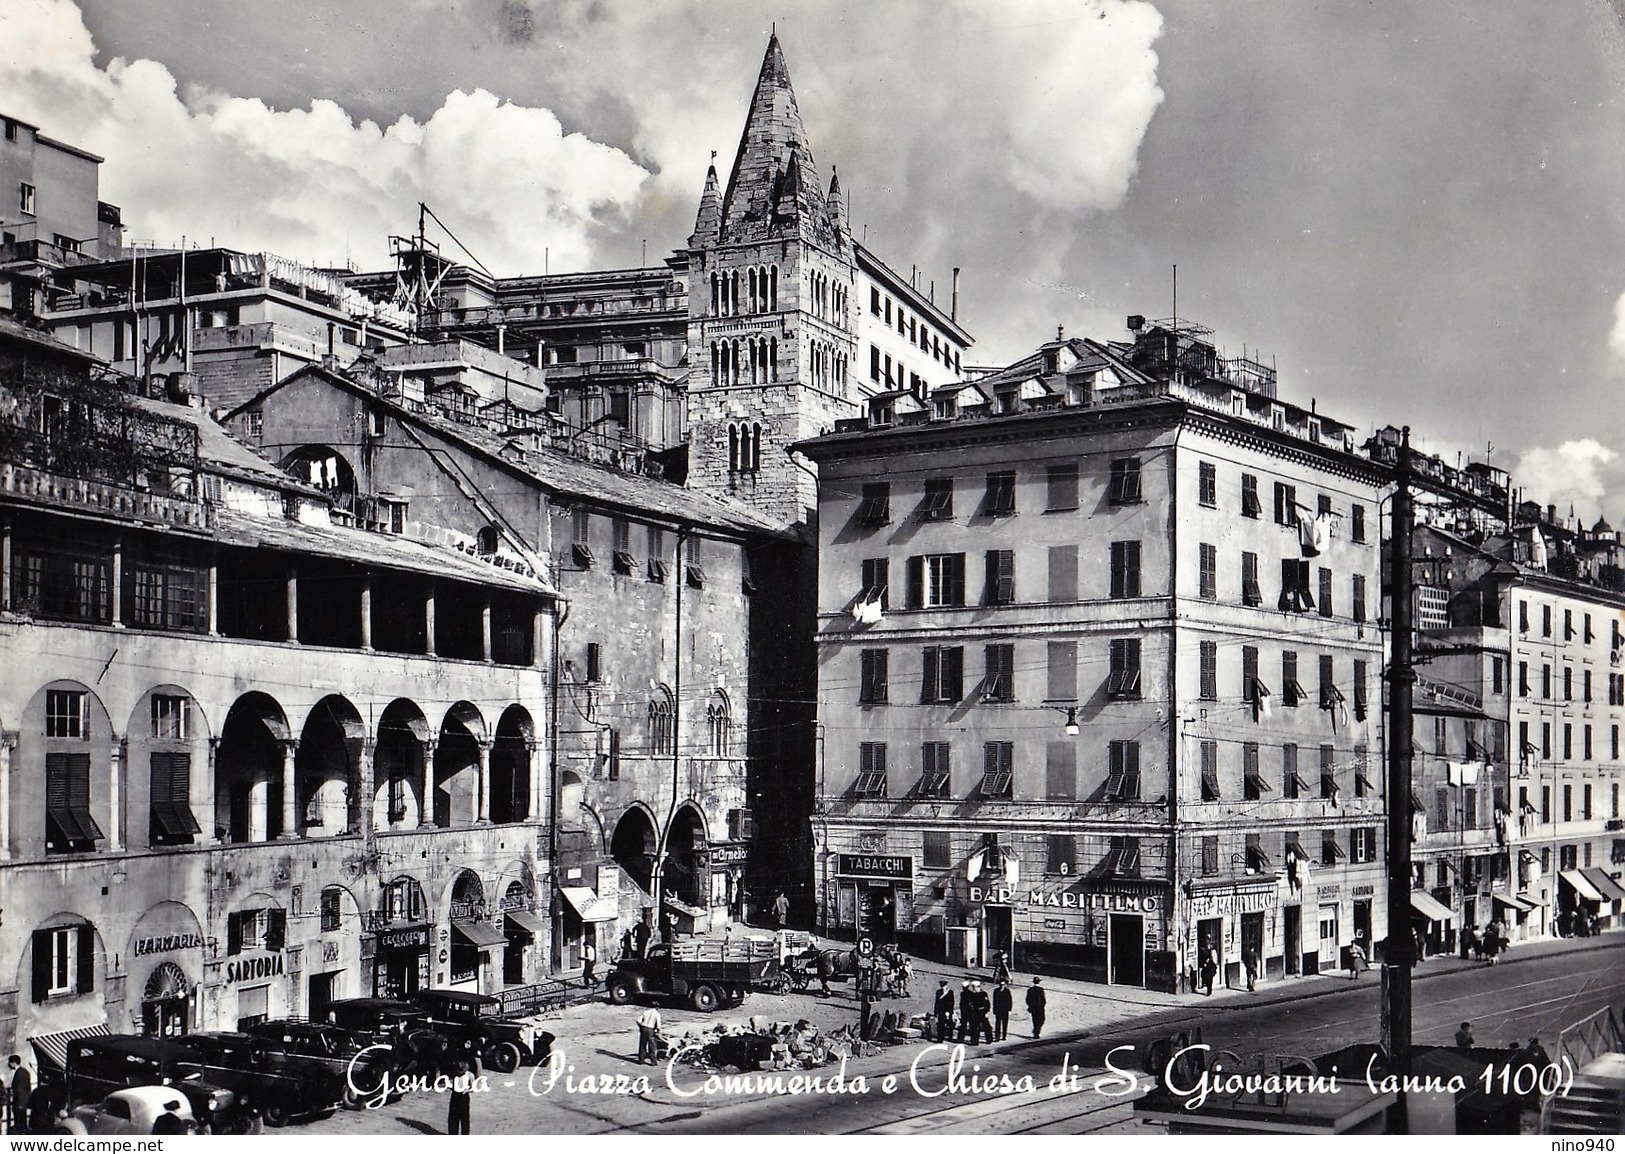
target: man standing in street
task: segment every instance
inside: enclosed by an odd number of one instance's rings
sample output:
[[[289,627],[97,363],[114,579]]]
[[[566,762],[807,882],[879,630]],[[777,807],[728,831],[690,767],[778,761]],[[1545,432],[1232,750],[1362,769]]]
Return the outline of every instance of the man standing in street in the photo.
[[[448,1100],[447,1135],[468,1135],[472,1132],[470,1126],[471,1104],[471,1088],[474,1077],[467,1062],[460,1059],[455,1063]]]
[[[933,1006],[935,1016],[937,1041],[946,1041],[951,1033],[955,1002],[955,997],[947,979],[941,979],[936,993]]]
[[[661,1024],[661,1019],[658,1009],[650,1005],[635,1019],[639,1032],[638,1060],[640,1064],[654,1065],[658,1064],[658,1037]]]
[[[993,1025],[993,1041],[1003,1041],[1008,1039],[1009,1020],[1013,1007],[1013,996],[1007,981],[1000,981],[992,997]]]
[[[1259,963],[1259,959],[1256,950],[1249,946],[1243,953],[1243,963],[1246,979],[1246,987],[1249,992],[1255,992]]]
[[[32,1080],[28,1068],[23,1065],[20,1055],[14,1054],[9,1058],[10,1080],[8,1099],[11,1132],[19,1133],[26,1131],[27,1110],[32,1091]]]
[[[789,905],[788,900],[782,891],[776,896],[773,906],[777,928],[781,929],[785,928]]]
[[[596,947],[593,940],[594,930],[589,930],[587,935],[583,939],[582,951],[583,969],[583,984],[590,989],[596,985],[595,969],[597,957],[596,952]]]
[[[632,934],[633,944],[633,957],[644,958],[651,934],[650,927],[646,921],[640,920],[633,928]]]
[[[1039,976],[1034,976],[1026,995],[1026,1005],[1032,1020],[1033,1038],[1037,1039],[1041,1036],[1046,1014],[1046,991],[1042,988]]]

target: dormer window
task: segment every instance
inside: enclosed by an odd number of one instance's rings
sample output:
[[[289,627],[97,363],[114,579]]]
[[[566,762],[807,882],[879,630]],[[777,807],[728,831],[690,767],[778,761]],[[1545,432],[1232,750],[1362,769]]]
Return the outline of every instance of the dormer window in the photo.
[[[957,417],[959,409],[957,396],[951,395],[937,399],[934,403],[933,414],[936,419],[949,420]]]
[[[888,427],[894,424],[895,418],[895,405],[890,400],[884,401],[877,401],[870,402],[869,421],[870,427]]]

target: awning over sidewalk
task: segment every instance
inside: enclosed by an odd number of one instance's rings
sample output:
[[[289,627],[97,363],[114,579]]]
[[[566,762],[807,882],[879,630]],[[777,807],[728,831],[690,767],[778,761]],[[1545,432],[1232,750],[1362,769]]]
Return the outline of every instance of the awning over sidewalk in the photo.
[[[1526,913],[1536,908],[1535,904],[1522,896],[1501,894],[1492,895],[1493,901],[1498,904],[1521,913]]]
[[[67,1050],[70,1042],[79,1038],[107,1036],[112,1033],[106,1022],[95,1025],[42,1035],[32,1036],[28,1039],[35,1051],[40,1069],[65,1070]]]
[[[1586,867],[1580,871],[1593,885],[1596,890],[1601,894],[1604,901],[1615,901],[1625,899],[1625,890],[1610,876],[1608,872],[1600,867]]]
[[[653,909],[655,904],[653,898],[624,868],[617,866],[620,891],[623,895],[630,892],[637,895],[639,909]]]
[[[550,928],[548,922],[534,912],[523,909],[505,910],[505,916],[510,932],[514,931],[544,938],[548,936]]]
[[[455,918],[450,921],[453,931],[474,946],[481,948],[506,944],[505,934],[489,923]]]
[[[1579,869],[1561,870],[1559,876],[1561,881],[1571,887],[1581,900],[1600,902],[1606,900],[1587,877]]]
[[[615,921],[619,913],[613,904],[601,901],[593,890],[587,887],[559,886],[559,892],[574,909],[583,921],[591,922]]]
[[[1413,911],[1422,915],[1431,921],[1449,922],[1455,920],[1455,914],[1426,892],[1413,890],[1409,895]]]

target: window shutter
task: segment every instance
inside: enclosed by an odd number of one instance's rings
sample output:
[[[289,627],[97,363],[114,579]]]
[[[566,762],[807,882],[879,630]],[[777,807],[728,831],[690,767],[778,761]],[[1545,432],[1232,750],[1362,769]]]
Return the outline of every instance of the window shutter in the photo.
[[[93,927],[86,922],[77,927],[77,992],[82,994],[91,992],[94,988],[95,943]]]
[[[991,605],[999,603],[999,594],[998,589],[1001,570],[1000,558],[1002,550],[987,550],[985,557],[986,570],[985,580],[984,603]]]
[[[923,556],[910,556],[907,561],[908,602],[910,608],[922,608],[925,602],[924,561]]]
[[[942,677],[945,701],[959,702],[963,696],[963,649],[956,647],[942,650]]]
[[[946,604],[957,606],[965,605],[966,564],[965,554],[952,554],[949,563],[949,596]]]
[[[1051,546],[1048,552],[1049,564],[1049,599],[1053,602],[1076,601],[1078,596],[1078,565],[1076,545]]]
[[[286,940],[286,911],[278,908],[273,908],[268,911],[268,924],[264,939],[265,948],[269,950],[279,950],[284,947]]]
[[[52,969],[52,930],[37,930],[32,933],[31,964],[31,1001],[39,1004],[47,999],[51,983]]]
[[[927,703],[935,701],[940,691],[940,659],[943,651],[937,647],[927,647],[923,652],[923,671],[921,693],[921,703]]]
[[[1077,667],[1076,642],[1068,641],[1061,642],[1051,641],[1048,645],[1048,688],[1047,697],[1051,700],[1075,700],[1077,696]]]
[[[240,913],[233,913],[228,916],[228,927],[227,955],[235,955],[241,953],[243,944],[242,925],[242,919]]]

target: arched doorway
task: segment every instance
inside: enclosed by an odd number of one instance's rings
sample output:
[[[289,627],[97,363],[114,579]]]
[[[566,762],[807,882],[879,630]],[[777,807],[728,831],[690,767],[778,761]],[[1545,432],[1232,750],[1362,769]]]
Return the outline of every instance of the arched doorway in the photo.
[[[481,746],[487,739],[486,725],[478,710],[469,702],[458,702],[449,709],[443,721],[433,759],[434,771],[433,811],[435,825],[443,828],[458,825],[472,825],[479,815],[479,786]]]
[[[144,1035],[162,1037],[176,1037],[186,1032],[188,1022],[191,985],[181,967],[173,962],[163,962],[153,969],[144,987],[141,1009],[141,1028]]]
[[[329,695],[317,703],[307,718],[300,737],[295,762],[297,787],[300,804],[295,816],[306,836],[333,836],[359,828],[359,762],[366,731],[356,708],[341,695]]]
[[[653,823],[644,810],[634,807],[626,812],[617,823],[611,841],[611,855],[620,866],[645,892],[652,891],[653,864],[656,850],[656,836]]]
[[[285,472],[325,492],[338,510],[347,513],[354,511],[357,486],[353,469],[343,455],[327,445],[307,445],[297,449],[284,458],[281,466]]]
[[[529,816],[530,792],[530,744],[534,739],[534,728],[528,711],[517,705],[510,705],[503,713],[498,724],[490,756],[490,773],[491,793],[488,815],[493,823],[522,822]]]
[[[709,907],[709,864],[708,841],[702,816],[691,806],[686,805],[679,808],[669,829],[663,878],[666,898],[674,898],[692,909],[704,911]]]
[[[397,699],[387,706],[379,720],[374,757],[374,793],[370,803],[374,829],[409,829],[428,824],[431,814],[424,811],[426,754],[432,733],[426,718],[417,705],[407,699]]]
[[[487,916],[488,910],[483,884],[477,872],[465,869],[459,873],[452,885],[448,910],[451,934],[449,957],[449,983],[451,987],[479,991],[482,971],[488,961],[487,950],[507,944],[503,933],[492,925]]]
[[[283,751],[292,734],[280,705],[265,693],[251,692],[238,699],[227,714],[216,753],[214,780],[216,838],[233,843],[265,841],[279,836],[283,832]]]

